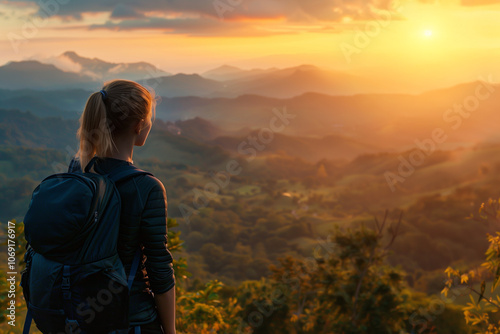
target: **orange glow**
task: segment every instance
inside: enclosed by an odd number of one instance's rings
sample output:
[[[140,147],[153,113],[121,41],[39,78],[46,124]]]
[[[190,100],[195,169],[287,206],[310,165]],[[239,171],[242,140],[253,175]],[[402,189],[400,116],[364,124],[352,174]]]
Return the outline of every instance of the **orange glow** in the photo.
[[[449,0],[434,4],[423,4],[414,0],[404,3],[397,14],[387,21],[361,21],[353,15],[344,15],[335,21],[322,21],[296,12],[268,15],[260,15],[258,10],[248,11],[244,6],[236,7],[222,20],[214,18],[215,12],[208,17],[190,13],[173,12],[160,14],[153,10],[145,12],[146,18],[137,21],[138,27],[132,28],[88,28],[92,25],[116,24],[119,20],[110,20],[110,12],[84,13],[81,21],[52,18],[14,52],[8,36],[13,33],[21,37],[26,19],[36,12],[36,7],[4,1],[0,4],[0,15],[6,18],[0,20],[0,63],[34,57],[50,52],[52,56],[71,50],[83,55],[119,62],[148,61],[170,72],[200,72],[226,63],[244,68],[257,68],[282,67],[309,64],[354,74],[369,74],[375,81],[382,76],[388,91],[396,89],[413,92],[474,80],[480,75],[492,74],[500,76],[500,70],[496,65],[500,48],[497,41],[500,36],[499,6],[460,6],[457,1]],[[181,20],[171,26],[164,26],[160,21],[156,25],[146,17],[153,16],[166,20]],[[340,45],[349,45],[351,52],[349,60]]]

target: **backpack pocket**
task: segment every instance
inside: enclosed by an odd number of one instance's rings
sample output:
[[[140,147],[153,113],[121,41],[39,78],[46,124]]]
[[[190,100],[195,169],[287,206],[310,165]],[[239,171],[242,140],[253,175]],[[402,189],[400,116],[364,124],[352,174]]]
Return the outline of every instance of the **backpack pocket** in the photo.
[[[111,331],[117,329],[126,329],[129,325],[129,319],[128,315],[129,303],[128,287],[125,279],[115,271],[107,269],[82,278],[72,286],[72,298],[74,302],[72,306],[76,311],[75,318],[78,322],[82,330],[94,333]]]
[[[23,291],[28,300],[27,304],[30,310],[37,327],[42,333],[66,333],[66,317],[63,306],[58,297],[61,292],[59,281],[60,281],[62,265],[54,261],[52,261],[33,251],[26,254],[27,265],[22,277],[21,282],[23,285]]]
[[[66,328],[66,317],[65,313],[63,309],[54,309],[44,308],[38,307],[28,302],[27,305],[31,312],[32,316],[37,328],[43,333],[67,333]]]

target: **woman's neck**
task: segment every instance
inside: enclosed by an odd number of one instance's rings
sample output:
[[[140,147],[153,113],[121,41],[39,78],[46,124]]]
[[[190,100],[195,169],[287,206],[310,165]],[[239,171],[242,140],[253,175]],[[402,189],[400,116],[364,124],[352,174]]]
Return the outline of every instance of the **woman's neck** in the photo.
[[[104,155],[103,157],[107,157],[116,159],[123,160],[128,162],[133,163],[133,159],[132,158],[133,154],[133,150],[132,148],[131,152],[127,152],[123,151],[114,152],[111,154]]]
[[[133,152],[135,137],[129,136],[123,135],[125,136],[118,136],[114,138],[114,144],[117,149],[103,157],[110,157],[115,159],[124,160],[133,163]]]

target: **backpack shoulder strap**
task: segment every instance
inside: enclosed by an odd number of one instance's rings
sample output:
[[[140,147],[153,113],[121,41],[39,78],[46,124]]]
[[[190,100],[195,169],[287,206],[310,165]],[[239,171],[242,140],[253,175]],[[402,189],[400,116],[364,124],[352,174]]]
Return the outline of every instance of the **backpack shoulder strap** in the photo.
[[[111,172],[106,175],[114,181],[115,183],[132,176],[136,175],[145,174],[155,176],[151,172],[145,171],[136,167],[132,165],[128,165],[126,166],[122,166]],[[79,172],[77,171],[82,171],[80,164],[78,159],[74,158],[73,157],[68,168],[68,173]],[[97,156],[94,156],[87,165],[84,169],[84,172],[88,173],[93,164],[95,163],[98,158]]]
[[[32,317],[33,319],[31,312],[31,308],[29,307],[28,306],[26,315],[25,320],[25,322],[23,328],[23,334],[29,334],[32,321]]]
[[[117,168],[110,173],[106,174],[110,179],[116,183],[123,180],[133,176],[138,175],[144,174],[153,176],[152,172],[145,171],[136,167],[136,166],[131,165],[128,165]]]

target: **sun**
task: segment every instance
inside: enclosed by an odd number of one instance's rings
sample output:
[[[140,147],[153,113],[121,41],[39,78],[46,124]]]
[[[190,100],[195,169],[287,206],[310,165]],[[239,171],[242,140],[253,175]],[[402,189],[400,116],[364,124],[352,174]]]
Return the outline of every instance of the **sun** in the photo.
[[[426,29],[424,32],[424,36],[429,38],[433,36],[433,31],[429,29]]]

